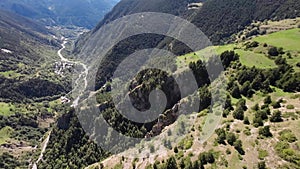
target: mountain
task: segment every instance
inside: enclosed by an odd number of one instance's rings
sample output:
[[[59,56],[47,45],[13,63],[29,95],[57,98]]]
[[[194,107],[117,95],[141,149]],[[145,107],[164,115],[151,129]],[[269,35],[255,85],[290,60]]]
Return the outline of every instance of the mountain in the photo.
[[[83,35],[76,43],[74,51],[75,56],[67,56],[75,63],[80,63],[80,57],[86,56],[82,49],[89,49],[97,45],[94,40],[101,27],[125,15],[142,12],[162,12],[182,17],[193,23],[203,31],[216,46],[212,47],[216,52],[216,58],[223,62],[225,79],[221,84],[227,86],[224,90],[215,86],[215,77],[210,79],[206,68],[214,63],[214,59],[200,59],[211,47],[192,52],[185,44],[171,38],[155,34],[143,34],[127,38],[115,45],[103,59],[98,70],[96,77],[85,76],[84,71],[75,82],[80,85],[84,81],[92,82],[89,78],[96,82],[96,88],[86,88],[78,102],[78,106],[71,105],[63,96],[69,97],[70,86],[69,82],[71,75],[80,70],[69,68],[66,74],[59,74],[54,71],[61,45],[66,47],[63,55],[70,54],[71,43],[65,44],[50,31],[39,24],[50,21],[56,24],[70,24],[63,17],[70,12],[83,26],[88,24],[75,14],[83,12],[94,14],[92,9],[85,5],[95,1],[27,1],[16,0],[8,1],[3,0],[3,8],[11,10],[32,19],[25,18],[12,12],[0,11],[0,146],[0,168],[27,168],[36,165],[40,168],[143,168],[151,169],[184,168],[198,169],[203,168],[292,168],[298,169],[300,165],[300,136],[298,131],[300,118],[299,106],[300,78],[300,17],[298,0],[145,0],[123,0],[116,5],[92,31]],[[167,100],[165,109],[151,122],[141,123],[127,118],[119,112],[116,106],[126,106],[122,93],[123,89],[112,91],[114,83],[111,79],[116,69],[126,57],[135,52],[149,48],[167,49],[178,57],[149,60],[150,64],[161,67],[171,63],[171,73],[157,69],[146,69],[138,73],[127,85],[126,91],[133,106],[141,111],[160,105],[163,100],[150,101],[152,92],[156,89],[164,92]],[[173,77],[185,77],[187,64],[195,77],[197,88],[187,95],[181,96],[179,86]],[[202,144],[201,136],[207,133],[205,123],[215,124],[216,120],[209,115],[222,117],[216,131]],[[118,140],[120,135],[132,138],[149,138],[163,134],[163,140],[147,139],[137,146],[133,140]],[[215,93],[225,93],[224,106],[218,111],[219,102],[211,106]],[[189,102],[199,104],[199,111],[189,114]],[[90,96],[95,96],[96,107],[88,106]],[[190,81],[186,80],[182,85],[188,93]],[[111,156],[114,150],[122,152],[125,148],[124,153]],[[119,78],[116,85],[123,84],[123,79]],[[113,92],[119,94],[116,99],[111,97]],[[193,94],[199,94],[201,99],[194,99]],[[74,5],[75,10],[62,8]],[[139,61],[134,61],[126,65],[130,67]],[[96,142],[113,147],[109,149]],[[136,113],[129,108],[126,113]],[[121,73],[130,74],[130,69]],[[269,34],[268,28],[276,33]],[[126,147],[133,147],[128,152]],[[96,39],[97,43],[104,39]]]
[[[0,10],[0,47],[1,51],[0,58],[1,62],[0,71],[1,86],[0,95],[1,100],[20,102],[30,99],[58,95],[66,91],[62,85],[52,81],[50,75],[48,78],[44,76],[48,73],[41,71],[44,64],[53,62],[56,56],[51,53],[57,54],[55,52],[59,45],[59,41],[54,38],[54,33],[34,21],[15,14],[10,12]],[[43,85],[49,86],[48,90],[44,90]],[[32,87],[33,83],[35,87]]]
[[[37,1],[33,0],[2,0],[0,3],[0,8],[6,10],[13,12],[18,14],[38,21],[46,25],[73,25],[81,27],[90,28],[94,27],[97,23],[119,0],[63,0],[65,1],[57,0],[41,0]]]
[[[104,58],[98,69],[96,80],[96,97],[101,115],[93,114],[93,122],[84,118],[89,112],[89,107],[82,103],[83,113],[81,123],[88,126],[88,134],[96,141],[114,142],[113,132],[109,129],[102,135],[97,135],[97,131],[105,127],[99,117],[102,116],[109,125],[123,135],[139,138],[158,135],[163,132],[167,137],[160,142],[150,141],[133,148],[134,153],[147,155],[144,159],[130,158],[119,154],[108,158],[99,163],[90,166],[90,168],[213,168],[267,168],[299,168],[300,153],[299,149],[300,137],[297,131],[299,124],[299,83],[299,47],[299,23],[296,18],[300,16],[300,8],[298,0],[252,0],[210,0],[204,1],[172,0],[121,0],[92,31],[82,36],[77,42],[74,51],[79,56],[86,56],[81,49],[92,43],[96,45],[93,38],[102,26],[111,22],[123,16],[140,12],[161,12],[173,14],[186,19],[198,26],[211,40],[215,44],[220,46],[214,46],[224,66],[227,79],[226,103],[223,112],[216,112],[224,117],[216,131],[208,141],[198,145],[199,136],[207,131],[202,128],[210,109],[215,106],[211,105],[213,85],[211,86],[204,67],[212,62],[199,60],[199,57],[206,53],[205,49],[191,53],[181,44],[172,39],[158,35],[140,35],[128,38],[118,43]],[[180,100],[176,86],[171,76],[159,70],[145,70],[136,75],[129,85],[128,91],[132,104],[138,109],[143,110],[149,108],[148,96],[151,91],[158,88],[166,92],[168,103],[166,109],[155,121],[143,124],[128,120],[116,109],[114,100],[110,97],[111,93],[110,80],[119,64],[129,55],[142,49],[155,47],[166,49],[177,54],[175,70],[185,64],[194,72],[199,89],[200,99],[200,112],[187,119],[196,119],[195,123],[191,123],[188,134],[178,144],[172,142],[186,126],[178,121],[179,127],[174,127],[178,112],[177,107],[184,102],[188,102],[188,98]],[[72,109],[68,114],[62,117],[55,127],[50,140],[49,149],[45,155],[45,162],[39,165],[44,168],[48,165],[59,168],[67,165],[71,168],[75,168],[74,164],[81,165],[106,158],[111,154],[101,151],[93,151],[95,147],[94,143],[86,144],[87,140],[79,126],[79,122]],[[262,26],[269,26],[276,30],[284,30],[281,24],[287,24],[290,30],[263,36]],[[245,37],[238,43],[232,43],[236,35]],[[126,147],[133,143],[124,141],[115,147]],[[200,3],[191,8],[189,3]],[[247,36],[243,35],[253,30],[257,30]],[[173,74],[180,76],[183,72],[179,71]],[[215,119],[211,119],[208,123],[212,123]]]
[[[213,44],[225,44],[232,41],[232,36],[244,29],[252,23],[252,21],[277,20],[289,18],[294,18],[300,15],[300,6],[297,0],[290,0],[286,1],[282,0],[275,0],[271,2],[268,0],[256,0],[254,1],[242,0],[238,2],[235,0],[211,0],[207,1],[191,0],[177,0],[173,1],[165,0],[157,0],[153,1],[141,0],[123,0],[116,5],[93,30],[79,38],[75,45],[74,52],[76,54],[80,53],[83,46],[85,45],[89,38],[95,35],[103,25],[121,17],[135,13],[144,12],[159,12],[168,13],[185,18],[186,19],[197,26],[211,40]],[[163,37],[157,38],[152,38],[156,41],[143,37],[134,39],[137,41],[138,46],[132,45],[132,49],[128,49],[126,45],[130,40],[124,42],[124,46],[118,44],[118,49],[113,50],[106,58],[103,72],[101,68],[100,71],[97,88],[103,85],[103,79],[109,79],[114,66],[113,63],[118,63],[122,58],[122,56],[117,56],[119,50],[122,54],[126,50],[131,50],[126,53],[129,53],[137,49],[135,47],[143,48],[142,46],[152,45],[152,47],[159,44],[160,47],[167,48],[176,45],[173,41]],[[180,54],[184,54],[184,50],[182,44],[180,44],[173,48],[173,52]],[[198,8],[189,8],[189,4],[196,2],[203,4]],[[143,45],[139,44],[143,41]]]
[[[39,140],[43,137],[50,127],[50,123],[54,121],[55,112],[63,112],[62,108],[55,107],[59,102],[54,102],[70,90],[70,80],[66,77],[62,77],[55,72],[55,63],[60,59],[56,52],[61,48],[61,41],[55,35],[55,33],[35,21],[8,11],[4,11],[0,9],[0,136],[0,168],[28,168],[28,161],[31,157],[34,151],[34,147],[39,145]]]
[[[123,16],[141,12],[157,12],[168,13],[185,18],[197,26],[216,44],[224,43],[229,39],[231,35],[243,29],[254,20],[261,21],[268,19],[277,20],[289,18],[294,18],[300,15],[300,6],[297,0],[276,0],[272,1],[266,0],[255,0],[251,1],[243,0],[239,2],[235,0],[173,0],[175,1],[167,0],[155,0],[151,1],[143,0],[122,0],[115,6],[93,30],[91,34],[95,33],[103,25]],[[202,7],[189,9],[188,5],[192,3],[202,3]]]

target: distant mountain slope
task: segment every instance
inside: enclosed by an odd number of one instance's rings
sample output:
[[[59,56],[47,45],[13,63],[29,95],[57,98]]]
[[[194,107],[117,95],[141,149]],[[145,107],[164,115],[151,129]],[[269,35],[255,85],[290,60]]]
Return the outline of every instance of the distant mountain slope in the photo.
[[[266,0],[257,0],[253,1],[245,0],[209,0],[205,1],[193,0],[155,0],[151,1],[143,0],[123,0],[115,6],[111,12],[107,14],[94,30],[82,36],[76,43],[74,53],[80,53],[82,46],[84,46],[86,41],[95,34],[103,25],[123,16],[141,12],[160,12],[173,14],[185,18],[194,24],[207,35],[214,44],[221,44],[228,43],[232,35],[242,30],[247,26],[251,24],[253,20],[257,20],[261,21],[273,19],[274,20],[289,18],[294,18],[300,15],[300,5],[297,0],[289,0],[285,1],[281,0],[276,0],[272,1]],[[136,45],[131,45],[132,49],[129,53],[137,49],[138,47],[157,44],[161,47],[168,48],[173,45],[172,51],[180,54],[184,54],[184,52],[182,44],[176,44],[168,38],[154,38],[154,40],[149,37],[143,37],[139,38],[135,38],[132,44],[138,44]],[[122,58],[125,50],[129,50],[127,46],[130,39],[124,41],[124,45],[118,44],[118,49],[114,49],[105,60],[104,68],[99,71],[99,79],[109,79],[109,76],[114,68],[112,67],[108,68],[107,63],[118,63]],[[203,6],[200,8],[190,10],[187,5],[194,2],[202,2]],[[145,43],[142,46],[141,43]]]
[[[142,12],[157,12],[168,13],[184,17],[189,20],[197,26],[208,36],[209,36],[214,43],[220,43],[225,41],[233,34],[241,30],[252,22],[252,20],[258,20],[262,21],[266,19],[272,19],[276,20],[280,19],[293,18],[300,16],[300,4],[298,0],[250,0],[187,0],[154,0],[150,1],[146,0],[122,0],[113,8],[96,27],[92,32],[96,32],[104,24],[126,15]],[[203,2],[203,6],[198,9],[189,9],[187,5],[194,2]]]
[[[29,40],[27,41],[35,40],[39,41],[43,43],[49,43],[49,41],[47,40],[45,35],[51,34],[49,30],[42,26],[36,23],[31,20],[25,18],[9,12],[0,10],[0,35],[1,39],[0,43],[0,47],[7,48],[11,50],[21,52],[23,55],[26,50],[23,46],[19,44],[21,43],[19,42]]]
[[[203,31],[206,35],[210,37],[211,41],[215,43],[221,43],[226,41],[232,34],[236,33],[241,30],[242,30],[254,20],[258,21],[271,20],[278,20],[290,18],[294,18],[300,15],[300,4],[298,0],[250,0],[210,0],[205,3],[201,9],[196,11],[191,21]]]
[[[51,76],[45,71],[48,71],[44,66],[54,61],[56,56],[56,51],[59,46],[59,42],[53,38],[54,34],[42,26],[33,21],[9,12],[0,10],[0,85],[0,100],[5,101],[11,101],[20,102],[28,99],[45,97],[48,96],[54,96],[62,93],[66,90],[62,85],[51,81]],[[49,86],[46,90],[45,86]]]
[[[122,0],[112,9],[97,26],[95,30],[99,29],[103,24],[107,23],[123,16],[135,13],[144,12],[157,12],[168,13],[176,15],[182,15],[186,12],[188,4],[190,3],[197,2],[201,1],[202,2],[207,0],[150,0],[152,1],[146,0]]]
[[[20,15],[34,19],[39,21],[48,25],[53,25],[57,24],[62,25],[73,25],[83,27],[90,28],[94,27],[99,20],[113,7],[118,0],[56,0],[38,0],[40,1],[32,0],[26,0],[28,1],[20,0],[0,0],[0,8],[11,11]]]

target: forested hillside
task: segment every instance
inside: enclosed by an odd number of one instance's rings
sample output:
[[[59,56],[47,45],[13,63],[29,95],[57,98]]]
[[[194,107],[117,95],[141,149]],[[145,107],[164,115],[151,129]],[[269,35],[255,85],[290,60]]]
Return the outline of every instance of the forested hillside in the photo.
[[[198,26],[206,35],[210,37],[211,41],[216,44],[220,44],[225,43],[232,34],[236,33],[241,30],[242,30],[254,20],[256,21],[273,20],[280,20],[290,18],[294,18],[300,15],[300,3],[296,0],[275,0],[271,1],[267,0],[242,0],[238,1],[234,0],[208,0],[203,6],[200,10],[196,11],[194,16],[191,20],[194,24]]]
[[[99,22],[99,17],[117,1],[79,0],[72,1],[46,0],[37,1],[3,0],[0,4],[0,8],[12,11],[12,13],[0,10],[0,168],[68,168],[73,169],[82,168],[119,169],[123,168],[160,169],[194,169],[223,168],[238,169],[257,168],[261,169],[272,168],[300,169],[300,135],[298,131],[300,126],[300,6],[298,0],[122,0]],[[140,34],[123,39],[112,47],[97,66],[91,65],[89,58],[102,52],[103,48],[96,46],[108,38],[120,36],[126,28],[121,26],[110,35],[97,36],[102,27],[121,17],[140,12],[157,12],[173,14],[189,21],[198,27],[215,46],[209,46],[197,43],[202,47],[193,52],[187,44],[171,37],[152,33]],[[149,58],[146,63],[156,68],[146,68],[136,74],[128,81],[123,77],[114,77],[120,65],[124,64],[129,68],[120,72],[126,76],[135,71],[135,66],[142,64],[138,59],[126,60],[128,56],[137,52],[152,48],[169,51],[174,57]],[[161,111],[154,109],[155,117],[142,122],[138,118],[143,118],[135,110],[145,112],[152,108],[163,106]],[[70,24],[94,29],[87,33],[67,28]],[[44,25],[58,25],[51,32]],[[125,116],[124,112],[136,117],[137,121]],[[161,97],[153,91],[164,92],[165,99]],[[137,22],[133,26],[144,27]],[[75,43],[71,41],[81,35]],[[195,79],[188,79],[189,74]],[[195,89],[191,88],[194,80]],[[127,107],[128,103],[134,107]],[[180,33],[185,32],[180,28]]]
[[[73,25],[88,28],[93,28],[98,22],[119,0],[63,0],[65,1],[57,0],[38,0],[40,1],[32,0],[27,1],[21,0],[2,0],[0,3],[0,8],[5,10],[10,11],[29,18],[39,21],[39,22],[49,26],[62,25]]]
[[[40,71],[46,63],[53,62],[55,58],[55,50],[59,47],[59,43],[57,39],[53,38],[54,34],[49,30],[29,19],[4,11],[0,11],[1,14],[0,19],[0,48],[4,50],[1,51],[1,72],[0,76],[1,80],[1,89],[0,96],[1,100],[11,100],[19,102],[23,102],[28,98],[32,99],[35,98],[39,98],[49,96],[53,96],[61,94],[65,92],[67,88],[61,84],[52,81],[51,77],[47,75],[47,71],[41,72]],[[39,72],[41,73],[38,77],[34,75]],[[48,86],[48,89],[44,88],[44,85]]]
[[[271,20],[277,20],[289,18],[294,18],[300,15],[300,7],[297,0],[276,0],[272,1],[264,0],[255,0],[251,1],[243,0],[238,2],[235,0],[191,0],[178,0],[170,2],[165,0],[148,1],[134,0],[123,0],[114,7],[94,29],[88,36],[92,36],[101,26],[123,16],[141,12],[157,12],[168,13],[186,18],[200,28],[206,35],[210,37],[211,41],[216,44],[220,44],[225,43],[229,40],[230,36],[242,30],[254,20],[258,21]],[[198,9],[189,9],[187,5],[194,2],[203,3],[202,7]],[[79,40],[75,51],[78,52],[88,37],[83,37]]]
[[[136,168],[162,169],[169,168],[254,168],[299,168],[299,160],[300,156],[299,145],[300,136],[298,132],[300,107],[299,102],[300,82],[299,65],[300,61],[299,48],[293,46],[299,43],[300,31],[299,27],[289,30],[281,31],[271,34],[255,37],[251,40],[246,40],[242,42],[223,46],[215,46],[226,72],[228,80],[227,97],[222,120],[214,134],[203,144],[198,143],[199,136],[203,131],[204,122],[209,110],[212,89],[205,85],[200,88],[202,111],[196,114],[196,119],[186,136],[178,143],[173,142],[175,132],[179,132],[173,124],[167,122],[173,120],[172,109],[168,110],[161,116],[165,117],[163,124],[167,124],[166,130],[159,129],[160,121],[152,129],[150,133],[167,134],[165,139],[158,143],[152,140],[136,147],[136,153],[149,149],[152,154],[156,154],[154,160],[147,158],[129,158],[131,151],[126,152],[90,166],[89,168],[121,168],[129,166]],[[199,56],[205,54],[205,50],[178,57],[177,67],[180,67],[184,62],[189,64],[195,75],[201,75],[203,81],[206,77],[202,67],[203,61],[199,60]],[[99,101],[107,99],[103,93],[98,95]],[[143,80],[145,86],[149,84],[148,80]],[[109,121],[114,126],[116,122],[111,119]],[[279,43],[278,38],[288,43]],[[135,131],[144,131],[140,129]],[[114,128],[118,128],[117,124]]]
[[[40,145],[39,141],[45,134],[54,120],[55,112],[64,112],[63,106],[58,104],[56,100],[66,93],[70,90],[70,82],[64,77],[65,81],[61,80],[54,71],[54,64],[58,57],[56,52],[59,48],[61,42],[54,36],[55,34],[41,25],[27,18],[5,11],[0,10],[0,134],[0,168],[17,168],[15,167],[27,168],[31,159],[35,156],[34,152],[36,151],[34,147]]]

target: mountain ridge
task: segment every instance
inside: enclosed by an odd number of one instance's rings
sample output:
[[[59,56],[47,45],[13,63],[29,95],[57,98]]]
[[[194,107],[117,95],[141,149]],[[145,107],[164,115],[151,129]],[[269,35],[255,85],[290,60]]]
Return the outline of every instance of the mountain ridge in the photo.
[[[108,1],[110,0],[69,0],[65,1],[55,0],[43,0],[37,1],[33,0],[29,0],[25,2],[21,0],[2,0],[0,3],[0,8],[6,10],[10,11],[15,13],[38,21],[46,25],[73,25],[81,27],[90,28],[94,27],[97,23],[104,15],[105,13],[109,11],[118,0]]]

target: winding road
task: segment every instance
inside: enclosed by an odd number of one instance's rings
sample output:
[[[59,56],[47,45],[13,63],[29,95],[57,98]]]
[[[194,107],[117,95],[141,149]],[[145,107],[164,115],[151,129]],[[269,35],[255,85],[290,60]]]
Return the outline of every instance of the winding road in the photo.
[[[66,58],[62,55],[62,51],[67,47],[65,46],[68,42],[68,38],[67,40],[64,36],[60,39],[63,41],[61,45],[62,46],[57,52],[57,54],[60,58],[60,62],[62,62],[63,68],[61,69],[65,69],[64,68],[67,63],[70,64],[78,65],[82,66],[83,70],[82,71],[78,76],[74,83],[73,89],[70,93],[66,94],[68,95],[74,91],[74,90],[78,89],[77,92],[77,96],[72,103],[71,107],[76,107],[78,106],[81,95],[83,94],[86,89],[88,85],[87,76],[89,71],[87,66],[85,64],[78,61],[72,61]],[[38,169],[37,165],[43,158],[43,156],[45,152],[50,139],[51,134],[52,130],[51,129],[48,135],[43,142],[42,148],[39,157],[36,162],[32,165],[32,169]],[[79,81],[83,79],[84,83],[84,85],[81,85]]]
[[[80,97],[84,92],[88,85],[87,76],[89,72],[87,65],[78,61],[73,61],[66,58],[62,55],[62,51],[67,47],[65,46],[68,41],[69,40],[64,37],[63,37],[60,39],[64,42],[60,45],[62,46],[61,50],[60,48],[57,53],[60,58],[60,60],[62,63],[67,63],[71,64],[78,65],[82,66],[83,70],[82,71],[78,76],[74,83],[73,90],[69,93],[67,95],[75,91],[75,89],[79,89],[78,88],[80,89],[76,91],[78,92],[77,95],[78,95],[74,100],[71,106],[72,107],[77,107],[80,99]],[[80,80],[82,80],[83,78],[84,84],[84,85],[79,84]],[[64,65],[66,64],[62,64]],[[64,70],[64,67],[63,68]]]

